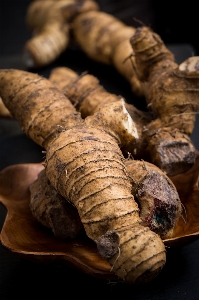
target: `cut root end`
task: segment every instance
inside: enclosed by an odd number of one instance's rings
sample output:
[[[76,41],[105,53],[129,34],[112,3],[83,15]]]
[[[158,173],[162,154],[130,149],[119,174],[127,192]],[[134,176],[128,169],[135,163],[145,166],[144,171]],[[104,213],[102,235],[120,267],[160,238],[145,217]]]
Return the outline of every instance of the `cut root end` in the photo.
[[[26,67],[31,69],[36,67],[36,65],[32,55],[29,51],[25,51],[23,54],[22,58]]]

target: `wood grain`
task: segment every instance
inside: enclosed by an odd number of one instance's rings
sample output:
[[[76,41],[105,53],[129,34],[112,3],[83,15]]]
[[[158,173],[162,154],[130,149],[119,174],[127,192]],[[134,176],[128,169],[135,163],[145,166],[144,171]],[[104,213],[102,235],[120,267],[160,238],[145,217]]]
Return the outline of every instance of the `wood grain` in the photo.
[[[112,274],[110,266],[105,260],[101,258],[97,251],[96,244],[86,236],[71,240],[63,241],[54,237],[51,231],[39,224],[33,217],[29,208],[29,203],[30,197],[29,186],[37,177],[39,173],[43,168],[42,164],[30,163],[32,164],[18,164],[7,167],[0,172],[0,202],[7,208],[7,214],[3,226],[0,237],[2,245],[11,251],[28,259],[37,261],[43,263],[50,263],[54,262],[76,268],[92,276],[110,279],[116,279],[114,274]],[[192,169],[185,173],[171,178],[178,190],[184,209],[183,215],[180,219],[174,231],[173,237],[164,241],[166,246],[172,247],[184,245],[193,241],[199,238],[199,190],[198,186],[199,168],[199,155],[197,155],[197,159],[195,164]]]

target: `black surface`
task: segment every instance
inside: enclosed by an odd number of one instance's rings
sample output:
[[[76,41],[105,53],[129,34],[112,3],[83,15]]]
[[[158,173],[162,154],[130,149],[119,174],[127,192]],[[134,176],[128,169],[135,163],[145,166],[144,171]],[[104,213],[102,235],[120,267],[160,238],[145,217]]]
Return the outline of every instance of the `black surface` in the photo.
[[[195,0],[183,1],[176,2],[168,0],[166,1],[153,0],[153,5],[154,3],[156,21],[155,22],[156,26],[156,30],[161,36],[164,39],[165,43],[191,43],[199,54],[199,41],[197,37],[196,39],[197,34],[198,22],[198,12],[197,3]]]
[[[0,246],[0,300],[17,299],[66,299],[74,297],[89,298],[119,299],[154,300],[186,300],[199,299],[199,240],[184,247],[175,249],[167,249],[167,263],[158,277],[151,282],[142,286],[134,286],[123,283],[117,283],[100,280],[89,276],[78,271],[61,266],[48,266],[28,261]],[[24,16],[27,6],[30,1],[26,0],[0,0],[0,68],[11,68],[26,69],[20,55],[23,44],[30,35],[24,24]],[[97,76],[108,91],[123,95],[127,100],[140,108],[145,106],[144,100],[139,100],[134,97],[127,82],[111,67],[105,66],[91,61],[77,49],[68,49],[55,63],[38,71],[42,75],[48,77],[51,68],[60,65],[65,65],[79,72],[88,71]],[[15,163],[40,162],[43,158],[42,149],[25,136],[16,121],[0,118],[0,170]],[[154,17],[155,9],[152,5],[152,1],[99,1],[104,11],[112,12],[125,21],[131,23],[131,9],[133,16],[147,24],[155,23]],[[167,41],[168,45],[175,54],[176,59],[179,63],[196,52],[189,38],[183,40],[183,45],[176,40]],[[198,132],[199,124],[198,119],[191,139],[199,150]],[[6,214],[5,208],[0,203],[0,228],[2,227]]]

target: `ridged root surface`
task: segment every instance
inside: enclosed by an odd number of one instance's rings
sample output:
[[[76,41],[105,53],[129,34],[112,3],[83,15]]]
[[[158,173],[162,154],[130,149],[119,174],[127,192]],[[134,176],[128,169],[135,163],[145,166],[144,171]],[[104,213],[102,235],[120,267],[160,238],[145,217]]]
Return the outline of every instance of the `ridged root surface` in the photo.
[[[45,173],[45,168],[39,174],[37,179],[29,186],[30,192],[30,208],[33,215],[41,224],[48,228],[52,230],[53,234],[60,239],[68,239],[77,237],[79,233],[83,232],[83,227],[77,211],[75,207],[59,194],[52,186]]]
[[[108,233],[99,240],[98,245],[99,252],[103,254],[104,252],[104,245],[108,244],[112,237],[114,240],[119,241],[119,244],[115,243],[115,254],[111,257],[107,257],[107,259],[112,266],[112,270],[121,278],[127,282],[137,284],[147,282],[151,280],[158,275],[162,268],[165,263],[165,250],[162,246],[162,240],[157,241],[157,237],[154,232],[150,231],[148,227],[144,227],[139,224],[134,224],[133,228],[124,228],[120,230],[113,232]]]
[[[41,146],[45,147],[44,143],[54,134],[63,128],[67,128],[82,122],[79,112],[78,114],[70,101],[47,80],[39,75],[24,71],[12,69],[6,69],[1,71],[0,72],[0,86],[1,96],[5,105],[12,114],[13,118],[18,121],[23,131],[34,141]],[[15,108],[20,107],[20,110]]]
[[[131,62],[129,58],[132,53],[132,48],[130,42],[130,38],[134,35],[135,31],[134,27],[127,26],[122,22],[118,19],[111,15],[104,12],[98,11],[91,11],[85,13],[79,14],[73,21],[72,25],[73,33],[77,42],[85,53],[92,59],[102,63],[109,64],[113,65],[121,75],[125,77],[129,82],[133,91],[139,96],[143,96],[144,91],[144,87],[138,79]]]
[[[154,278],[164,265],[166,260],[164,243],[158,235],[141,225],[138,206],[131,192],[131,183],[125,168],[123,155],[118,145],[119,140],[117,134],[107,132],[108,127],[104,130],[87,124],[76,112],[69,100],[46,79],[29,72],[12,70],[0,70],[0,94],[4,102],[14,116],[23,126],[23,130],[37,143],[43,145],[46,150],[45,170],[46,174],[52,185],[62,196],[70,201],[77,209],[87,235],[98,244],[101,238],[109,232],[116,231],[119,236],[119,241],[117,249],[108,260],[113,267],[113,272],[130,283],[134,283],[143,277],[143,281]],[[138,249],[143,249],[143,241],[147,245],[143,251]],[[131,247],[138,247],[136,253]],[[117,254],[121,254],[116,263]],[[122,276],[123,268],[126,275]],[[137,239],[133,238],[136,233]]]
[[[149,131],[154,131],[161,127],[161,128],[165,127],[168,129],[176,128],[180,131],[190,136],[193,130],[195,118],[199,108],[198,94],[199,90],[199,74],[198,67],[199,57],[197,56],[189,58],[179,65],[175,61],[174,56],[164,44],[160,37],[155,33],[146,27],[139,27],[130,41],[135,54],[135,67],[140,80],[149,82],[149,87],[146,93],[146,100],[155,117],[160,118],[148,126]]]
[[[82,127],[68,130],[61,133],[47,152],[46,161],[46,169],[47,175],[51,182],[62,195],[71,201],[77,207],[79,214],[87,235],[99,245],[101,238],[109,232],[116,232],[119,238],[119,241],[116,253],[108,260],[113,268],[113,272],[123,279],[131,283],[151,280],[155,276],[159,273],[165,263],[165,249],[162,241],[159,236],[140,224],[139,209],[131,193],[131,185],[123,163],[122,155],[113,138],[101,130],[92,127],[88,128]],[[107,259],[102,250],[100,254]],[[67,180],[67,187],[65,183]]]
[[[151,161],[158,166],[170,176],[185,172],[195,163],[195,149],[190,137],[194,127],[195,119],[199,109],[198,93],[199,91],[199,74],[198,67],[199,57],[191,57],[180,65],[175,62],[174,56],[171,52],[164,44],[160,37],[149,28],[144,26],[138,28],[130,40],[135,56],[134,62],[138,77],[141,81],[146,82],[148,86],[145,97],[149,108],[152,112],[155,120],[147,124],[143,132],[148,142],[148,149],[151,155]]]
[[[28,7],[26,15],[26,23],[33,33],[32,37],[25,43],[24,48],[24,58],[25,62],[28,67],[40,67],[48,64],[55,60],[67,47],[70,43],[71,38],[70,29],[70,23],[72,19],[75,15],[85,11],[94,10],[98,10],[98,5],[95,1],[85,0],[87,1],[69,0],[60,0],[56,1],[52,0],[46,1],[32,1]]]
[[[125,162],[126,169],[128,173],[131,178],[132,189],[132,193],[136,198],[139,204],[140,210],[140,216],[144,224],[150,228],[153,231],[159,234],[162,238],[166,238],[171,237],[173,233],[173,229],[178,221],[182,211],[182,207],[180,199],[177,190],[172,182],[161,169],[152,164],[151,163],[137,160],[132,161],[127,159]]]

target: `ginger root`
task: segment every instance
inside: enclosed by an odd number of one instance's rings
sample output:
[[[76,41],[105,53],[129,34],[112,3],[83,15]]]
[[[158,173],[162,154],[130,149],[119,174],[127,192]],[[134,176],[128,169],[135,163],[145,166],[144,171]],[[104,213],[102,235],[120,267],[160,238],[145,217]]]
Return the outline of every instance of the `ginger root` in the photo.
[[[145,126],[142,136],[146,143],[151,162],[158,166],[169,176],[173,176],[185,172],[192,167],[195,161],[195,148],[190,138],[194,126],[196,113],[198,113],[199,106],[197,97],[198,93],[198,57],[193,57],[179,65],[175,61],[173,54],[166,47],[160,37],[149,28],[144,26],[136,28],[127,26],[113,16],[104,12],[100,11],[98,7],[94,9],[95,4],[91,1],[91,9],[76,9],[74,14],[69,10],[66,19],[61,12],[64,24],[68,27],[70,24],[73,37],[76,42],[89,57],[99,62],[114,65],[117,70],[130,82],[132,90],[136,95],[145,97],[148,107],[153,114],[153,121]],[[82,2],[83,7],[90,2],[86,0]],[[36,1],[37,6],[44,1]],[[63,1],[56,1],[53,3],[60,3]],[[45,24],[49,24],[48,17]]]
[[[51,229],[55,237],[62,239],[70,239],[76,237],[83,232],[83,226],[77,211],[75,207],[64,198],[53,188],[45,174],[45,168],[39,174],[37,180],[32,183],[29,188],[30,190],[30,208],[33,215],[38,221],[40,223],[44,226]]]
[[[34,36],[24,45],[24,58],[25,64],[29,67],[41,67],[51,63],[68,47],[73,43],[78,44],[83,51],[91,58],[103,63],[113,65],[120,74],[129,82],[134,93],[139,96],[143,96],[145,87],[143,83],[139,81],[132,67],[131,61],[127,58],[132,54],[132,48],[129,42],[130,39],[135,32],[135,28],[127,25],[110,14],[100,11],[99,5],[93,0],[62,0],[38,1],[34,0],[29,6],[26,15],[26,21]]]
[[[27,66],[31,68],[36,67],[40,67],[49,64],[59,57],[63,51],[67,48],[70,43],[71,38],[70,29],[70,22],[74,16],[78,13],[94,9],[98,9],[98,5],[93,1],[88,0],[84,1],[72,0],[50,0],[46,1],[44,0],[36,1],[36,0],[31,2],[28,8],[26,15],[26,22],[28,26],[33,33],[32,38],[26,42],[24,46],[23,53],[24,60]]]
[[[0,117],[7,117],[12,118],[12,117],[9,111],[5,106],[0,96]]]
[[[180,214],[179,197],[177,192],[174,186],[170,180],[160,169],[149,163],[143,162],[133,161],[129,158],[124,162],[128,173],[132,179],[132,183],[133,187],[132,192],[134,196],[136,196],[140,209],[140,215],[144,223],[154,231],[158,233],[161,237],[170,236]],[[101,114],[104,109],[107,112],[109,105],[114,109],[110,116],[114,125],[116,126],[115,131],[124,130],[122,125],[119,125],[117,120],[114,119],[114,112],[117,111],[117,119],[122,119],[122,115],[119,114],[119,105],[121,98],[114,94],[108,93],[99,83],[96,77],[89,74],[84,74],[78,77],[77,73],[70,69],[65,67],[57,67],[52,70],[50,74],[49,80],[66,95],[81,113],[84,118],[97,112]],[[146,113],[139,110],[132,105],[127,103],[124,100],[124,104],[133,121],[138,134],[137,138],[128,144],[128,148],[132,153],[136,153],[141,159],[145,149],[145,142],[142,137],[142,133],[143,127],[147,125],[152,119],[146,117]],[[123,146],[127,146],[127,143],[123,142]],[[151,188],[149,183],[151,183]]]
[[[167,48],[164,44],[159,35],[155,34],[149,27],[139,27],[130,40],[134,55],[133,59],[134,63],[134,68],[139,79],[143,82],[147,84],[148,88],[145,94],[145,98],[149,108],[152,112],[154,116],[154,120],[147,124],[143,132],[148,144],[148,149],[152,162],[159,167],[170,176],[185,172],[192,167],[195,162],[196,153],[195,148],[190,138],[190,136],[193,130],[196,116],[199,110],[199,72],[198,67],[199,57],[191,57],[179,65],[175,62],[173,54]]]
[[[88,12],[79,14],[74,18],[72,23],[73,33],[76,41],[83,51],[92,59],[102,63],[107,64],[113,65],[118,72],[129,82],[133,92],[139,96],[143,96],[144,84],[138,80],[136,74],[133,69],[131,62],[128,58],[132,54],[132,49],[129,40],[134,35],[136,28],[126,25],[115,17],[110,14],[100,11],[90,11]]]
[[[178,193],[174,185],[167,175],[157,167],[153,164],[142,160],[136,160],[126,159],[125,163],[126,169],[131,179],[132,189],[132,193],[137,201],[140,209],[140,217],[145,225],[149,227],[153,231],[159,234],[163,239],[167,238],[172,237],[173,230],[181,214],[182,209]]]
[[[159,236],[148,228],[142,225],[142,221],[139,216],[139,209],[131,192],[131,183],[124,164],[124,158],[119,146],[123,139],[108,124],[111,120],[106,119],[105,126],[102,118],[100,124],[97,113],[84,119],[76,111],[74,107],[63,93],[54,87],[50,81],[35,74],[19,70],[0,70],[0,93],[5,104],[11,112],[14,118],[18,120],[25,133],[37,143],[46,149],[45,172],[52,185],[62,196],[70,201],[77,209],[86,233],[97,245],[100,253],[110,264],[114,273],[120,278],[130,283],[146,282],[154,278],[164,266],[166,259],[164,243]],[[116,237],[111,245],[110,237]],[[127,130],[130,136],[131,125]],[[98,126],[92,125],[98,122]]]
[[[140,211],[139,215],[144,225],[149,227],[153,231],[160,235],[163,240],[172,236],[173,230],[181,214],[181,208],[179,196],[175,187],[171,181],[160,169],[145,161],[133,160],[129,158],[124,161],[127,173],[130,177],[132,186],[132,192],[139,207]],[[79,235],[84,233],[83,226],[77,211],[74,206],[57,192],[57,190],[52,187],[45,173],[45,168],[39,174],[37,180],[30,185],[30,209],[35,219],[44,226],[52,230],[53,235],[60,239],[68,239],[75,238]]]
[[[127,145],[123,145],[122,150],[124,155],[127,157],[129,152],[137,159],[149,158],[146,149],[147,144],[143,137],[142,131],[146,126],[152,119],[151,115],[146,112],[137,109],[134,105],[127,103],[123,97],[107,92],[96,77],[90,74],[84,73],[80,76],[75,72],[71,69],[66,67],[57,67],[52,69],[50,73],[49,80],[60,90],[68,97],[71,102],[81,114],[82,118],[92,115],[96,112],[102,107],[111,103],[120,101],[123,99],[125,107],[131,117],[133,121],[138,134],[137,138]]]

